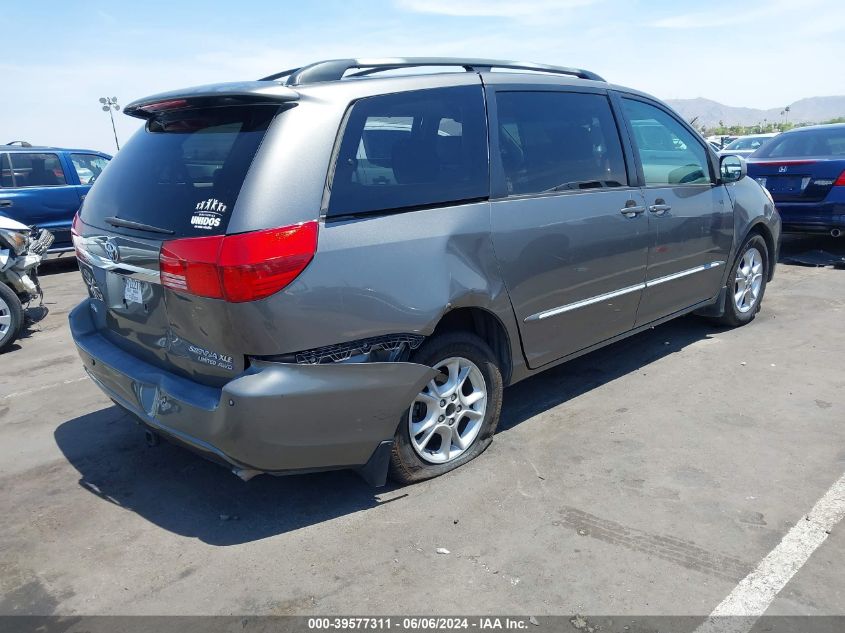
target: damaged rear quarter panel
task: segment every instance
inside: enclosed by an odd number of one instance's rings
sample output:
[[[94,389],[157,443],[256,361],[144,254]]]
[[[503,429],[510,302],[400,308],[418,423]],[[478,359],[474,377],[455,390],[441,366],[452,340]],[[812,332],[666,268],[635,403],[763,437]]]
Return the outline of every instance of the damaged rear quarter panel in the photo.
[[[447,310],[463,307],[477,307],[489,310],[503,322],[513,345],[518,339],[509,300],[500,277],[490,238],[490,210],[488,201],[442,208],[411,211],[344,221],[321,222],[317,253],[308,268],[285,290],[263,301],[229,305],[231,323],[251,323],[250,329],[237,332],[246,353],[256,355],[287,353],[391,333],[416,333],[429,336]]]

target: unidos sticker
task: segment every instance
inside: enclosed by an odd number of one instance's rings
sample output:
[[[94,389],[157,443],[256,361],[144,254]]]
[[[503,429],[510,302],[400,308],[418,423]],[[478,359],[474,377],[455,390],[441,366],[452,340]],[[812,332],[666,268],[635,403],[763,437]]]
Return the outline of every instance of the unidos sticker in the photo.
[[[222,216],[227,210],[227,205],[214,198],[210,198],[196,204],[195,211],[191,218],[190,222],[193,227],[198,229],[209,230],[219,227],[222,221]]]

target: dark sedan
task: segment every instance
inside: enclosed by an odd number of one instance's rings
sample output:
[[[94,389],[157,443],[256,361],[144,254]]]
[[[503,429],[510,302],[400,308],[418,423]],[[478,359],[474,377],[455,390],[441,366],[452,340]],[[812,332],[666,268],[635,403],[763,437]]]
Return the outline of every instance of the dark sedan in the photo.
[[[755,179],[771,193],[782,218],[784,231],[814,233],[829,233],[834,236],[840,236],[845,230],[845,124],[831,124],[795,129],[781,134],[755,152],[748,160],[748,174]]]

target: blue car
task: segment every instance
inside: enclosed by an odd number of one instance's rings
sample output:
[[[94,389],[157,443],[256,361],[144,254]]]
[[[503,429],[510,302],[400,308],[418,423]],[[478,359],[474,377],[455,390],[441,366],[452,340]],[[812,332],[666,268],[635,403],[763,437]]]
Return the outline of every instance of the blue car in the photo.
[[[47,229],[54,234],[55,240],[49,252],[55,255],[73,250],[70,232],[72,220],[92,185],[111,159],[110,155],[92,150],[45,147],[34,147],[25,143],[20,145],[0,145],[0,214],[27,225]]]
[[[763,146],[748,158],[748,175],[755,179],[771,193],[782,219],[784,231],[808,233],[828,233],[838,238],[845,230],[845,124],[830,124],[795,129],[779,135]]]

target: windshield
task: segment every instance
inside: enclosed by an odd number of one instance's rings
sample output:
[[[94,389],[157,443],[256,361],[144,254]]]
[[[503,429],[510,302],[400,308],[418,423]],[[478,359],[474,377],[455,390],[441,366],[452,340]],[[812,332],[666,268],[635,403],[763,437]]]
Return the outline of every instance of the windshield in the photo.
[[[89,224],[112,230],[115,224],[106,220],[113,218],[152,226],[177,236],[192,236],[224,233],[243,181],[271,120],[279,108],[272,106],[242,106],[177,112],[153,119],[126,144],[97,179],[83,206],[82,219]]]
[[[778,136],[755,153],[755,157],[810,157],[845,156],[845,127],[831,127],[786,133]]]

